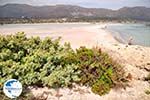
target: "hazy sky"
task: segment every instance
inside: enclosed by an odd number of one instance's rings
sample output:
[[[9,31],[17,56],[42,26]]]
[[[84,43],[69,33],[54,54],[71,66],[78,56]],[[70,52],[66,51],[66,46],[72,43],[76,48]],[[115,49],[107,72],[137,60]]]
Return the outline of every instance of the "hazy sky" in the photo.
[[[132,7],[133,6],[143,6],[150,7],[150,0],[0,0],[0,5],[3,5],[9,3],[19,3],[23,4],[38,5],[49,5],[64,4],[78,5],[80,6],[94,8],[107,8],[116,9],[126,6]]]

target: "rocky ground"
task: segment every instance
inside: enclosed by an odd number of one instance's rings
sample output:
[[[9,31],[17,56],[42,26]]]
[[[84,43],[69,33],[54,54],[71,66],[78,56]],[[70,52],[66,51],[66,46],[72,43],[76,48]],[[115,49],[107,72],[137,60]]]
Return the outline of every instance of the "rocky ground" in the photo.
[[[129,86],[125,88],[127,89],[121,90],[120,90],[117,92],[113,90],[107,95],[111,95],[112,93],[112,98],[107,99],[110,100],[108,99],[115,100],[113,99],[121,100],[119,99],[126,100],[124,99],[133,100],[150,100],[150,95],[147,95],[145,92],[146,90],[150,88],[150,84],[146,81],[144,81],[144,79],[150,72],[150,48],[148,47],[144,47],[135,45],[131,46],[123,44],[115,44],[110,48],[110,44],[108,45],[103,46],[104,51],[108,52],[112,57],[124,66],[124,69],[126,73],[126,75],[130,75],[129,79],[130,77]]]

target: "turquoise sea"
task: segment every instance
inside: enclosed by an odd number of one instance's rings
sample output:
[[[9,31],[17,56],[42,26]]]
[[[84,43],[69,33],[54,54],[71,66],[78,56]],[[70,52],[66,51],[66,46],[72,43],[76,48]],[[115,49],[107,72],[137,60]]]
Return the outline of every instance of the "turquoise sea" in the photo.
[[[119,41],[123,43],[128,43],[131,38],[132,40],[131,39],[132,44],[145,46],[149,46],[150,48],[150,26],[149,26],[145,24],[110,24],[112,25],[108,25],[107,29],[112,32],[112,35]]]

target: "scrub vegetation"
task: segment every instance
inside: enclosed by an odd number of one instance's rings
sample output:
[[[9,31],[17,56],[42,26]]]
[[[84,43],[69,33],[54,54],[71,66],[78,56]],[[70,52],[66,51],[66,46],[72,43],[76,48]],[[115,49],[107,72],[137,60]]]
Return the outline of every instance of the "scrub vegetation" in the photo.
[[[2,84],[9,79],[16,79],[20,81],[23,85],[24,88],[31,86],[45,87],[56,88],[66,87],[71,88],[73,85],[73,83],[77,84],[82,86],[83,85],[91,87],[91,90],[95,93],[101,95],[103,95],[109,92],[111,88],[115,87],[117,84],[121,84],[124,76],[124,71],[123,71],[121,66],[114,61],[112,59],[107,53],[102,52],[100,48],[96,47],[91,49],[85,47],[81,47],[75,50],[71,48],[70,44],[66,43],[64,45],[60,45],[60,39],[55,39],[55,40],[48,37],[43,40],[42,41],[39,37],[35,37],[27,38],[25,34],[23,33],[19,33],[15,35],[0,35],[0,76],[1,90],[2,90]],[[0,98],[4,98],[5,97],[3,93],[1,91],[0,96],[1,94]]]

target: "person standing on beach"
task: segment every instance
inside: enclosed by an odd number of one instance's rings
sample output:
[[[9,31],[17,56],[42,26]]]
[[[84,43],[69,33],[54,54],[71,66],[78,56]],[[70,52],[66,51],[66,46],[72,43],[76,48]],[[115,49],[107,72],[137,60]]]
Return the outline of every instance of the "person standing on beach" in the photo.
[[[131,35],[128,41],[128,45],[132,45],[133,37]]]

